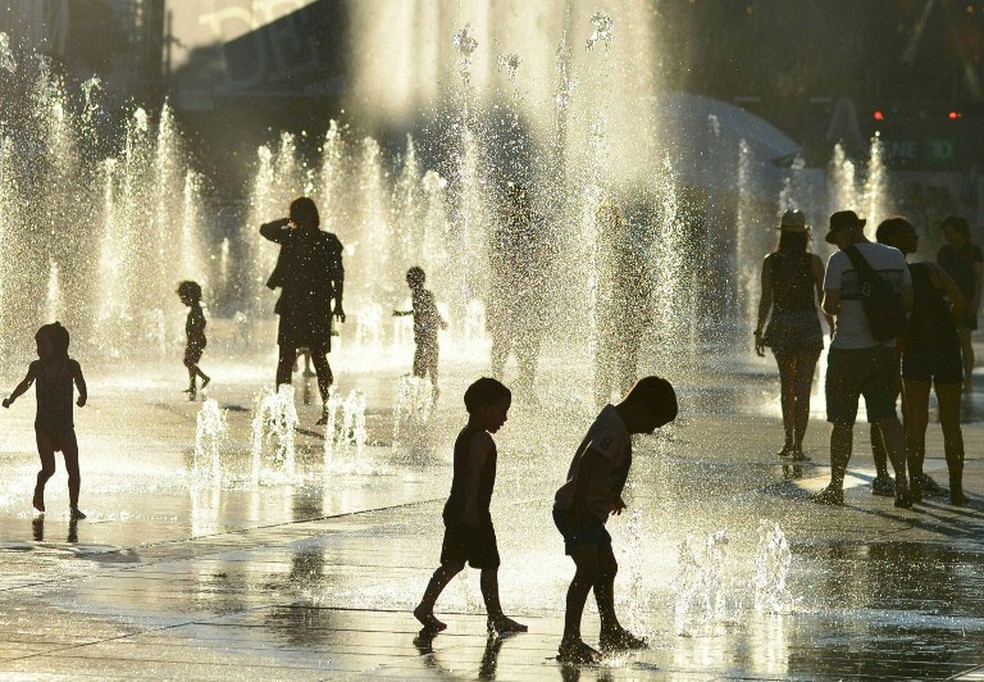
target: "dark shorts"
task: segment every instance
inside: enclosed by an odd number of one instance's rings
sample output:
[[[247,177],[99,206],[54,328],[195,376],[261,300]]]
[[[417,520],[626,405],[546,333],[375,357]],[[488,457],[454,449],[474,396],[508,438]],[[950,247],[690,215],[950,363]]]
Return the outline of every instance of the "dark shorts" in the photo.
[[[438,368],[438,358],[439,352],[436,337],[433,341],[426,339],[416,341],[415,351],[413,361],[413,376],[422,378],[426,376],[436,377]]]
[[[829,348],[826,378],[827,421],[836,425],[853,426],[856,421],[859,397],[864,396],[869,424],[897,417],[896,406],[900,383],[898,357],[894,348],[879,345],[870,348],[858,349]]]
[[[205,346],[204,344],[199,345],[197,344],[186,346],[183,363],[187,366],[197,365],[203,354]]]
[[[599,547],[611,547],[611,537],[602,521],[591,514],[586,514],[582,522],[578,527],[571,522],[569,510],[554,508],[553,510],[553,519],[565,542],[565,554],[570,555],[574,547],[582,545],[593,545]]]
[[[909,380],[920,381],[935,381],[942,384],[959,384],[963,382],[963,367],[961,351],[958,345],[950,348],[924,349],[905,349],[902,358],[902,377]]]
[[[471,567],[480,569],[495,568],[500,565],[500,560],[494,528],[490,518],[482,521],[477,529],[458,523],[451,523],[445,522],[445,533],[442,545],[441,560],[442,564],[450,562],[467,562]]]

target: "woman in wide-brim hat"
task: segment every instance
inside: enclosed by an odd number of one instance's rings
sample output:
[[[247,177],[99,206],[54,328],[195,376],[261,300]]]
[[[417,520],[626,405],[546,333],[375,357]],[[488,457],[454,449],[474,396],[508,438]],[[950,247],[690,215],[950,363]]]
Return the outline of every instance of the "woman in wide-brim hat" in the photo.
[[[776,249],[763,258],[761,276],[761,294],[758,311],[758,322],[754,333],[756,354],[764,358],[766,347],[770,347],[778,365],[781,387],[781,401],[785,440],[778,456],[804,459],[802,444],[810,414],[810,395],[815,368],[823,347],[823,334],[818,315],[818,303],[822,298],[824,268],[819,256],[807,251],[810,233],[803,212],[790,210],[784,213],[778,227],[779,237]]]

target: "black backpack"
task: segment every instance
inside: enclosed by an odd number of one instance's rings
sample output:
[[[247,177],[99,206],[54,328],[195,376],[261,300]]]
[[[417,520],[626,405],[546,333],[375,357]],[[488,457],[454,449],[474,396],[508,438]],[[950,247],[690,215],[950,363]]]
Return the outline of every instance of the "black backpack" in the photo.
[[[875,340],[881,342],[893,340],[902,336],[906,325],[906,313],[900,296],[872,267],[856,247],[853,245],[844,250],[856,269],[860,287],[862,303]]]

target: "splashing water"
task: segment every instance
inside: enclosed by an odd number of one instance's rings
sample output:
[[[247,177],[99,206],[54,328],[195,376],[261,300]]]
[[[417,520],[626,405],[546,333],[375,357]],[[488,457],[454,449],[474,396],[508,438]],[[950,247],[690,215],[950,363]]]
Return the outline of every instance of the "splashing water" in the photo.
[[[12,73],[16,71],[17,65],[11,50],[10,45],[9,36],[5,33],[0,32],[0,68],[9,72]]]
[[[425,437],[434,403],[432,385],[428,379],[406,375],[401,378],[394,414],[393,450],[398,452],[408,447],[419,445]]]
[[[192,474],[195,479],[210,478],[214,481],[218,481],[221,476],[221,469],[219,455],[221,441],[228,434],[228,426],[226,416],[215,399],[207,399],[203,402],[197,417],[196,442]]]
[[[337,468],[336,458],[338,455],[363,454],[367,440],[365,417],[366,400],[364,390],[354,389],[343,399],[337,395],[330,396],[325,408],[326,424],[324,446],[324,463],[326,471]]]
[[[788,605],[789,597],[786,585],[786,579],[792,559],[792,555],[787,538],[779,523],[762,519],[759,528],[759,543],[756,561],[756,573],[754,579],[754,601],[756,612],[781,613]]]
[[[515,53],[511,53],[509,54],[499,54],[497,57],[497,63],[500,68],[506,71],[507,77],[510,82],[514,82],[517,71],[522,61],[519,55]]]
[[[604,44],[606,52],[609,50],[612,39],[612,30],[614,23],[611,17],[603,12],[599,11],[594,13],[589,19],[594,28],[593,32],[586,42],[586,50],[591,52],[596,44],[600,42]]]
[[[724,589],[725,559],[725,548],[729,542],[725,530],[719,530],[700,539],[691,533],[681,545],[678,574],[675,582],[677,597],[674,612],[677,633],[684,636],[692,636],[721,621],[726,611],[726,594]]]
[[[267,390],[259,396],[254,411],[252,426],[252,455],[253,459],[252,480],[254,485],[259,485],[263,452],[272,444],[276,447],[273,452],[274,463],[280,467],[288,479],[293,480],[295,471],[295,428],[298,422],[298,415],[295,407],[293,386],[286,384],[279,386],[276,393]]]
[[[466,23],[464,27],[458,30],[454,35],[453,42],[455,49],[466,58],[469,58],[478,46],[478,41],[469,35],[470,23]]]

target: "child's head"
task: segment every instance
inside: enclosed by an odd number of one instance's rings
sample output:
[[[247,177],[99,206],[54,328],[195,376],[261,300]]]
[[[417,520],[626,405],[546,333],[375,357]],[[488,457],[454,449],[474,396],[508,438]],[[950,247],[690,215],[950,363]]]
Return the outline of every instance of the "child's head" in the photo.
[[[307,197],[301,197],[296,199],[291,203],[289,211],[289,217],[292,222],[300,227],[315,229],[319,227],[320,223],[319,213],[313,200]]]
[[[626,424],[633,433],[651,433],[656,429],[674,420],[677,415],[678,409],[676,394],[670,382],[657,376],[647,376],[637,381],[624,399],[622,404],[629,408],[633,424]]]
[[[497,380],[489,377],[482,377],[470,385],[464,393],[464,403],[472,421],[485,430],[493,433],[497,431],[506,420],[508,410],[511,404],[511,392],[507,387]]]
[[[200,285],[194,281],[182,281],[178,286],[176,292],[179,296],[182,302],[187,306],[200,301],[202,297],[202,290]]]
[[[918,248],[918,234],[914,226],[905,218],[901,216],[895,216],[882,221],[876,229],[876,238],[877,242],[899,249],[904,254],[914,253]]]
[[[70,340],[69,332],[57,321],[53,323],[41,326],[35,335],[37,347],[37,353],[41,359],[51,359],[59,357],[67,356]]]
[[[406,281],[411,288],[417,288],[423,286],[425,281],[425,274],[421,267],[413,266],[406,272]]]

